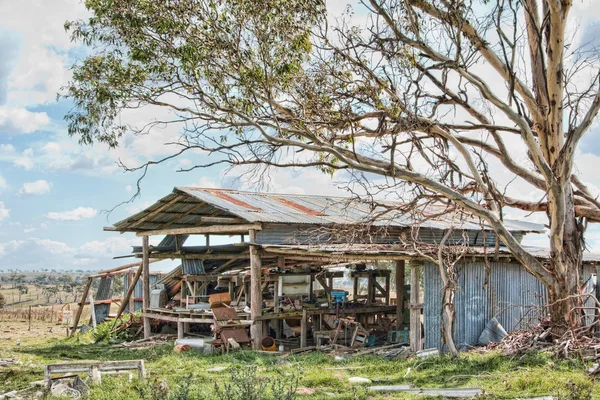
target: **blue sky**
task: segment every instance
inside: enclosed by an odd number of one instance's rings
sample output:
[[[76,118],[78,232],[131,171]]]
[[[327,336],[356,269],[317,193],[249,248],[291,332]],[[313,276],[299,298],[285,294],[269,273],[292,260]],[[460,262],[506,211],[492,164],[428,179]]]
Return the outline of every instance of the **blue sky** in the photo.
[[[109,216],[104,212],[132,196],[138,175],[124,172],[115,164],[119,158],[132,166],[143,160],[154,159],[169,153],[164,144],[177,135],[174,129],[158,131],[147,137],[128,136],[119,149],[110,150],[104,146],[81,147],[74,138],[68,137],[63,116],[72,107],[68,100],[56,101],[56,94],[70,77],[69,66],[85,54],[85,50],[71,43],[63,28],[64,21],[85,17],[87,12],[79,0],[0,0],[0,270],[17,269],[104,269],[125,263],[111,257],[127,254],[132,245],[140,242],[135,236],[103,232],[103,228],[137,211],[170,192],[174,186],[191,185],[210,187],[244,187],[234,176],[223,176],[219,167],[185,173],[175,172],[178,167],[201,162],[206,155],[193,154],[152,169],[143,183],[142,197],[133,203],[120,207]],[[314,170],[301,171],[277,171],[273,173],[270,190],[281,192],[323,194],[342,194],[328,176]],[[600,186],[600,178],[596,172],[600,159],[600,130],[596,126],[584,141],[578,160],[578,167],[584,179],[596,188]],[[576,0],[574,13],[583,28],[582,32],[591,40],[600,40],[600,7],[594,6],[594,0]],[[600,232],[595,228],[590,231],[590,244],[599,251]],[[130,117],[142,122],[151,116],[141,112]],[[345,1],[332,2],[339,10]]]

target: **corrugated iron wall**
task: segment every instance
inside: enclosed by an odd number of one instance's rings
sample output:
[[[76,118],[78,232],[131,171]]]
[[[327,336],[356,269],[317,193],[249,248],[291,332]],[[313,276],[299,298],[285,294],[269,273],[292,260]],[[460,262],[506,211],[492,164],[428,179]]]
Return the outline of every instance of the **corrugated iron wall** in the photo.
[[[304,224],[283,224],[272,223],[264,225],[262,230],[256,232],[256,243],[265,244],[303,244],[332,243],[332,238],[328,227],[312,226]],[[402,239],[410,242],[410,231],[405,227],[396,227],[392,226],[384,227],[378,226],[369,234],[367,242],[382,244],[397,243]],[[482,231],[478,230],[465,232],[466,236],[460,231],[455,231],[449,239],[449,243],[463,243],[467,240],[470,246],[483,246],[485,237],[485,244],[490,247],[490,252],[495,244],[496,237],[494,233],[488,232],[484,235]],[[419,233],[419,239],[425,243],[440,243],[446,231],[426,228],[420,228]],[[352,238],[348,240],[342,236],[344,243],[354,240],[365,243],[364,239]],[[520,241],[523,236],[515,233],[516,238]],[[333,240],[334,243],[341,240]]]
[[[143,298],[143,280],[141,276],[134,289],[133,298]],[[134,301],[134,311],[142,310],[143,306],[143,302],[138,300]],[[127,293],[129,286],[129,276],[124,274],[124,293]],[[157,282],[159,276],[150,274],[149,278],[151,287]],[[127,304],[126,309],[129,313],[129,304]]]
[[[491,262],[491,271],[487,289],[483,289],[485,277],[485,264],[482,262],[464,263],[459,266],[459,289],[456,295],[456,309],[455,338],[459,347],[475,344],[489,319],[495,317],[507,331],[523,329],[539,320],[540,306],[547,303],[547,293],[542,284],[517,263],[503,263]],[[424,320],[425,348],[441,348],[440,327],[441,303],[443,288],[438,266],[432,263],[426,263],[424,267]]]

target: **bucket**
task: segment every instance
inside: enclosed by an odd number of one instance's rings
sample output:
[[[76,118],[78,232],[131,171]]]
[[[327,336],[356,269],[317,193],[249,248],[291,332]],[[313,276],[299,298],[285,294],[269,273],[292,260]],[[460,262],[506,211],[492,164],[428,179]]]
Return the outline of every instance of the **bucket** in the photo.
[[[266,336],[268,337],[263,338],[261,342],[261,344],[262,350],[267,351],[276,351],[276,345],[275,340],[271,337]]]

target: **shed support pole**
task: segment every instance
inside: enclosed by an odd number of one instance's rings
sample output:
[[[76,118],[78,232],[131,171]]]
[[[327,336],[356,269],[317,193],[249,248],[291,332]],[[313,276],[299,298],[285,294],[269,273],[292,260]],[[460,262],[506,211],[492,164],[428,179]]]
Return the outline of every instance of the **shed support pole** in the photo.
[[[402,324],[404,319],[403,310],[404,297],[405,275],[405,260],[397,260],[395,263],[395,275],[396,297],[396,330],[400,330]]]
[[[598,301],[600,301],[600,264],[596,266],[596,281],[595,292],[595,296]],[[595,332],[596,330],[596,336],[599,336],[600,332],[600,327],[597,323],[596,327]],[[599,311],[597,307],[595,311],[596,317],[598,319],[600,319],[600,309]]]
[[[259,350],[262,337],[262,322],[255,318],[262,316],[262,296],[261,273],[261,260],[257,246],[251,245],[250,250],[251,283],[250,285],[251,305],[251,318],[253,322],[251,326],[251,337],[253,349]],[[250,243],[255,243],[255,230],[249,230],[249,239]]]
[[[73,336],[76,330],[80,320],[84,306],[85,306],[90,289],[92,284],[93,278],[88,278],[82,294],[81,300],[78,305],[79,306],[75,315],[71,329],[71,336]]]
[[[306,308],[303,308],[302,312],[301,327],[300,348],[304,348],[307,347],[307,312]]]
[[[150,303],[150,291],[149,256],[149,236],[143,236],[142,241],[142,262],[143,284],[143,312],[147,314]],[[151,330],[150,323],[150,318],[144,316],[143,320],[144,332],[144,338],[147,339],[150,337]]]
[[[420,270],[422,265],[421,263],[412,261],[410,264],[411,274],[410,308],[410,347],[413,352],[421,350],[421,308],[419,291],[420,293]]]
[[[133,286],[135,290],[135,288],[135,287],[139,278],[138,270],[139,271],[141,267],[142,266],[139,266],[137,271],[134,273],[131,269],[128,274],[128,279],[129,287]],[[132,314],[135,312],[135,296],[133,295],[134,291],[134,290],[132,290],[130,295],[128,290],[129,299],[128,297],[128,303],[129,313]],[[123,303],[126,303],[125,299]],[[137,279],[134,277],[137,276]]]
[[[184,322],[182,322],[178,320],[177,323],[177,333],[178,339],[180,339],[184,338],[184,330],[185,330],[184,326]]]

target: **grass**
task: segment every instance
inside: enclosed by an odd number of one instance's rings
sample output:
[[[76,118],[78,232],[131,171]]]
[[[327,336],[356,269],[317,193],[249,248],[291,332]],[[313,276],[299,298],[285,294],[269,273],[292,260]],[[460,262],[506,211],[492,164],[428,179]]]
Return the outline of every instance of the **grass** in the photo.
[[[310,398],[319,399],[356,399],[379,398],[394,399],[418,397],[400,393],[367,393],[366,389],[349,383],[348,378],[355,376],[366,377],[381,385],[413,385],[417,387],[479,387],[485,390],[485,399],[509,399],[551,395],[564,399],[600,399],[600,383],[584,374],[585,365],[577,360],[556,360],[548,354],[539,352],[516,357],[508,357],[496,352],[463,354],[457,361],[445,356],[423,359],[401,360],[387,360],[378,356],[347,357],[338,361],[329,355],[315,352],[286,358],[247,351],[241,351],[223,355],[203,355],[197,352],[174,353],[172,345],[163,345],[148,349],[132,350],[115,348],[107,344],[85,344],[75,339],[31,339],[17,347],[14,342],[0,344],[0,359],[16,359],[22,363],[0,368],[0,393],[27,387],[31,382],[43,379],[43,366],[48,363],[88,360],[104,361],[111,360],[145,359],[149,377],[146,383],[128,382],[128,377],[103,377],[103,385],[91,387],[89,399],[141,399],[140,391],[146,393],[145,399],[184,399],[175,392],[188,390],[190,399],[214,399],[215,385],[223,389],[231,379],[229,371],[207,372],[212,367],[244,368],[256,365],[256,381],[265,384],[276,379],[296,380],[299,387],[316,389]],[[273,393],[271,388],[264,393]],[[187,389],[180,384],[186,382]]]

